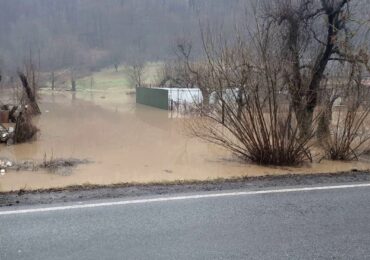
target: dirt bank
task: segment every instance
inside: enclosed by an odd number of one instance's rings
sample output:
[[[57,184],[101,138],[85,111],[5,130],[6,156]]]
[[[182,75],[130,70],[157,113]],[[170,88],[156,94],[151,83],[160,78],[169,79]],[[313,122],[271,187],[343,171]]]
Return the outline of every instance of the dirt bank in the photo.
[[[177,182],[142,184],[123,183],[105,186],[94,185],[72,186],[60,189],[52,189],[29,191],[22,190],[15,192],[0,193],[0,207],[19,205],[26,205],[45,204],[69,202],[116,198],[143,196],[159,195],[205,191],[217,191],[238,189],[249,190],[253,190],[261,188],[282,187],[305,185],[331,185],[343,183],[366,182],[370,181],[370,172],[355,172],[330,173],[310,175],[312,174],[298,175],[290,174],[278,176],[245,177],[230,179],[221,179],[205,181],[193,181]]]

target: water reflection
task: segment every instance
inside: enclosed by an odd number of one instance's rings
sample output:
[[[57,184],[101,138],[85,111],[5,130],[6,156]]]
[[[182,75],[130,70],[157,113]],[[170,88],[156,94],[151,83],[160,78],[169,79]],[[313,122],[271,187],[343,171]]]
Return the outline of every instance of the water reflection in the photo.
[[[71,104],[74,105],[76,100],[76,95],[77,95],[75,91],[71,91]]]

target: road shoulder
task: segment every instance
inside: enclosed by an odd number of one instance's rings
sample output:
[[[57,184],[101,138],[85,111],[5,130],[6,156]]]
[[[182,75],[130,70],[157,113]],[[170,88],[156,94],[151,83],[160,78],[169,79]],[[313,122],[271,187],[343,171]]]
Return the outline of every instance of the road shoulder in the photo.
[[[370,182],[370,172],[352,171],[354,172],[345,172],[339,173],[307,175],[293,174],[277,176],[251,177],[228,179],[221,179],[206,181],[181,181],[164,183],[136,184],[125,183],[106,186],[87,185],[81,186],[74,186],[58,189],[54,189],[31,191],[23,191],[0,193],[0,207],[23,206],[82,201],[105,199],[159,195],[189,193],[204,191],[249,190],[265,188],[322,185],[334,185],[346,183],[351,183]]]

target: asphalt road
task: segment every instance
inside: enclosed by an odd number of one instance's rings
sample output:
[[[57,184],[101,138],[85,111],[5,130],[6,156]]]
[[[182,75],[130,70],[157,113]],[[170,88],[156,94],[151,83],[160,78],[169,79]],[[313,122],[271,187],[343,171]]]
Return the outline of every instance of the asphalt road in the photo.
[[[139,202],[130,204],[131,199],[106,201],[104,206],[97,204],[102,201],[85,202],[81,205],[91,205],[86,208],[80,208],[78,204],[48,205],[47,207],[61,206],[57,211],[39,211],[40,206],[27,207],[23,214],[8,211],[18,211],[26,208],[1,208],[0,213],[0,259],[182,259],[370,259],[370,187],[351,187],[340,189],[330,189],[251,194],[230,194],[230,196],[219,196],[219,193],[201,193],[202,197],[193,194],[180,200],[168,200],[169,196],[150,198],[140,198]]]

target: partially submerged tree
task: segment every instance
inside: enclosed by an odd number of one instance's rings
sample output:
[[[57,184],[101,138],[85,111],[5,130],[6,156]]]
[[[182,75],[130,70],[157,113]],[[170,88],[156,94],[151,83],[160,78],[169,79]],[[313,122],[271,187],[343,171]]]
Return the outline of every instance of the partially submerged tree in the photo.
[[[363,24],[356,20],[351,4],[356,5],[355,1],[347,0],[275,0],[273,1],[265,1],[263,10],[265,19],[265,23],[269,24],[277,33],[277,46],[281,51],[281,60],[285,65],[285,80],[293,103],[292,104],[295,111],[297,120],[303,133],[310,128],[315,110],[319,103],[320,88],[325,77],[329,66],[340,62],[360,63],[369,67],[369,56],[367,51],[359,46],[355,46],[355,42],[358,38],[359,26]]]
[[[70,72],[71,90],[71,91],[75,92],[76,90],[76,80],[75,73],[74,69],[71,69]]]
[[[207,99],[198,110],[203,118],[192,121],[191,128],[193,134],[205,140],[222,146],[245,159],[262,164],[285,165],[298,164],[305,160],[311,160],[310,149],[318,117],[330,138],[331,132],[331,108],[338,96],[330,96],[330,102],[320,102],[320,98],[327,90],[328,84],[334,75],[330,69],[337,64],[349,64],[354,67],[369,68],[369,55],[365,48],[354,44],[356,38],[355,29],[351,24],[353,19],[349,0],[276,0],[263,2],[262,18],[256,17],[255,28],[248,28],[248,34],[237,32],[233,40],[222,35],[215,37],[210,30],[202,30],[203,49],[205,54],[203,59],[195,61],[190,57],[191,45],[182,44],[177,47],[186,76],[181,78],[209,94],[202,97]],[[356,137],[368,113],[363,113],[349,131]],[[349,105],[344,127],[349,129],[346,123],[353,114],[354,108]],[[345,139],[347,152],[353,148],[352,144],[356,138]],[[351,99],[357,92],[347,91],[346,99]],[[356,109],[363,107],[363,102]],[[209,95],[212,102],[208,103]],[[359,88],[363,89],[361,85],[357,84]],[[337,87],[331,84],[330,88]],[[362,82],[358,77],[357,82]]]
[[[37,127],[33,125],[32,118],[36,115],[42,114],[37,103],[37,98],[35,89],[38,87],[32,88],[29,83],[29,79],[24,72],[19,71],[18,73],[22,86],[21,97],[18,98],[20,104],[8,104],[1,107],[9,112],[9,120],[15,123],[15,127],[14,131],[10,131],[5,127],[1,126],[0,128],[3,139],[2,141],[8,144],[19,143],[25,142],[31,140],[35,136],[38,131]],[[31,84],[36,84],[36,81]]]
[[[35,88],[31,88],[29,81],[27,77],[24,73],[19,71],[18,74],[21,81],[24,92],[26,94],[24,98],[26,99],[26,100],[22,102],[24,106],[29,106],[29,113],[32,114],[36,115],[41,114],[41,111],[39,107],[37,102],[37,98],[35,90]]]
[[[190,128],[193,135],[212,143],[222,146],[242,158],[259,164],[270,165],[295,165],[312,160],[309,148],[311,139],[313,135],[313,129],[305,135],[301,135],[291,102],[290,96],[284,93],[285,84],[284,77],[284,66],[280,61],[279,57],[275,55],[275,39],[270,37],[273,32],[271,27],[266,27],[258,31],[249,42],[240,35],[229,41],[223,39],[219,42],[209,34],[203,36],[203,44],[206,58],[198,63],[190,62],[189,55],[183,55],[185,65],[189,74],[194,76],[195,85],[207,90],[211,98],[209,103],[200,104],[197,108],[201,117],[190,120]],[[202,65],[200,70],[198,64]]]
[[[330,136],[327,137],[320,140],[320,144],[324,148],[326,157],[333,160],[352,160],[357,159],[364,151],[366,142],[370,140],[370,135],[367,128],[370,110],[370,106],[369,102],[370,98],[370,88],[364,84],[362,75],[363,71],[362,67],[357,64],[350,64],[343,67],[341,80],[338,82],[341,93],[338,95],[341,101],[341,105],[337,107],[334,111],[330,111],[330,119],[328,119],[329,125]]]
[[[1,109],[7,113],[7,117],[5,121],[15,123],[14,131],[0,124],[1,142],[6,142],[8,145],[16,143],[20,143],[28,141],[34,137],[39,130],[34,125],[31,118],[42,113],[38,105],[39,76],[40,62],[40,54],[39,57],[38,67],[33,63],[32,49],[30,49],[29,59],[25,62],[22,70],[18,70],[17,74],[20,80],[21,86],[20,88],[12,79],[8,87],[13,87],[13,100],[8,103],[1,106]]]
[[[54,90],[55,90],[56,77],[55,72],[54,70],[53,70],[50,75],[51,89]]]
[[[14,143],[21,143],[26,142],[30,140],[35,137],[35,136],[39,130],[38,129],[32,122],[32,116],[33,118],[32,112],[26,109],[21,112],[20,113],[17,118],[14,133]]]

